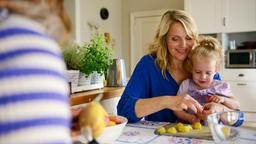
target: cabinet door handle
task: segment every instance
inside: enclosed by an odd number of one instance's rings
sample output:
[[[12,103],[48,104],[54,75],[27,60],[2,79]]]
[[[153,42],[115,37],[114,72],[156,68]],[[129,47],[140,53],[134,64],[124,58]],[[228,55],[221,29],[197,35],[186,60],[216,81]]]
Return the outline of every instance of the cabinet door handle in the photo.
[[[223,26],[226,26],[226,19],[227,18],[223,17]]]
[[[238,74],[238,77],[243,77],[245,75],[243,74]]]
[[[248,84],[245,83],[237,83],[238,86],[244,86]]]

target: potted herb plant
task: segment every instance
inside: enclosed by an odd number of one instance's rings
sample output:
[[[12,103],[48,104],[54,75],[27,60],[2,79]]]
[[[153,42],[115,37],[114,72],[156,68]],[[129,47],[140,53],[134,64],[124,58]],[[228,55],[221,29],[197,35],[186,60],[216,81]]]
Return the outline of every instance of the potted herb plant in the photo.
[[[66,44],[63,50],[63,54],[64,60],[66,64],[67,69],[67,73],[68,81],[71,82],[71,86],[73,87],[77,87],[78,85],[79,72],[80,64],[80,59],[81,55],[79,51],[80,51],[80,46],[78,44],[72,43],[68,43],[70,44]]]
[[[86,75],[86,76],[90,76],[88,75],[93,74],[91,80],[92,78],[92,84],[103,82],[104,78],[108,69],[112,62],[112,58],[111,60],[112,54],[112,49],[106,42],[104,35],[97,33],[99,34],[94,34],[90,42],[86,44],[82,47],[83,51],[82,54],[83,52],[80,62],[80,71]]]

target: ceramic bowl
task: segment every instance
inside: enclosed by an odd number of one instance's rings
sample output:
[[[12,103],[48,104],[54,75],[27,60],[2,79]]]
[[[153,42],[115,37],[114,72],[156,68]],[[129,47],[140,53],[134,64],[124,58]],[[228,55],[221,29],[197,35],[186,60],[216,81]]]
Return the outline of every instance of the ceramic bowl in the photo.
[[[105,144],[105,143],[109,144],[107,143],[112,143],[116,140],[117,140],[120,135],[121,135],[124,128],[128,121],[127,118],[120,116],[116,116],[120,121],[121,119],[121,123],[113,126],[108,126],[104,129],[103,133],[98,137],[100,138],[97,138],[97,140],[99,143],[103,143]]]
[[[228,111],[230,112],[215,113],[208,116],[207,121],[210,128],[215,143],[222,143],[227,144],[231,143],[233,144],[240,143],[238,144],[247,143],[256,143],[256,112],[235,111]]]
[[[120,121],[121,119],[121,123],[120,124],[112,125],[114,126],[109,126],[105,127],[105,128],[102,133],[97,139],[97,142],[101,144],[108,144],[112,143],[116,140],[117,140],[120,135],[121,135],[124,128],[128,121],[127,118],[120,116],[114,116],[117,117]],[[83,143],[88,143],[86,139],[81,135],[79,138],[79,141]]]

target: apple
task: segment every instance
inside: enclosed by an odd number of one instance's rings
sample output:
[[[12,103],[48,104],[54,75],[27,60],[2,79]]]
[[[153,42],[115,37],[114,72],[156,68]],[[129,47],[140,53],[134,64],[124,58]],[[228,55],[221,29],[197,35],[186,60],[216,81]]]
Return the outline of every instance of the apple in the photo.
[[[115,122],[117,124],[121,124],[122,122],[118,117],[114,116],[108,116],[110,121]]]

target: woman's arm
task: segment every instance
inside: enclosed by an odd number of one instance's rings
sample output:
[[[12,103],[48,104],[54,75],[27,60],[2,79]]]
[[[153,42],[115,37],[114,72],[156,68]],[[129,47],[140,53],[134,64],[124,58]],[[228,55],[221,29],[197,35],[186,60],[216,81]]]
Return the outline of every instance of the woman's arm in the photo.
[[[194,99],[190,96],[186,94],[182,96],[164,96],[152,98],[143,99],[139,99],[136,103],[135,106],[135,113],[137,117],[143,117],[166,108],[169,109],[176,111],[180,111],[190,109],[196,113],[198,112],[196,111],[200,111],[202,110],[202,106]]]
[[[144,99],[140,99],[136,102],[135,107],[135,113],[137,117],[143,117],[159,111],[163,109],[167,108],[168,103],[172,100],[168,97],[170,96],[161,96],[159,97],[150,98]]]

